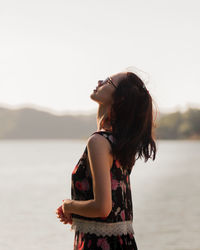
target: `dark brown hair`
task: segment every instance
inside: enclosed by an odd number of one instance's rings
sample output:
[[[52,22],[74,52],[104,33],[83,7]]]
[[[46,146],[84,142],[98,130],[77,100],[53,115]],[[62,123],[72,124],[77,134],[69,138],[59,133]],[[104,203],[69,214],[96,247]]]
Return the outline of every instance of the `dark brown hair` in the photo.
[[[124,169],[129,169],[130,171],[138,158],[144,158],[145,162],[150,158],[155,159],[156,153],[156,145],[153,137],[154,131],[153,132],[154,127],[152,101],[151,95],[150,95],[143,82],[138,76],[131,72],[127,72],[127,76],[120,81],[113,95],[113,103],[111,109],[110,117],[112,129],[113,136],[115,140],[113,146],[113,154],[119,161]]]

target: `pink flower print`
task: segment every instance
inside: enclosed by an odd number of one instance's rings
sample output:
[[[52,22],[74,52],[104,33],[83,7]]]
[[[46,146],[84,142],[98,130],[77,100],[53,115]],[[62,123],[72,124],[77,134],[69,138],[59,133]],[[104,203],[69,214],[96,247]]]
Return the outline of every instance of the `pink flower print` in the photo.
[[[118,236],[120,243],[120,245],[123,245],[123,241],[121,237],[119,236]]]
[[[75,186],[76,188],[82,191],[85,191],[89,189],[89,184],[87,180],[88,179],[84,179],[84,180],[80,182],[81,181],[76,181]]]
[[[80,190],[82,190],[82,187],[81,182],[77,181],[75,183],[75,187]]]
[[[83,250],[84,248],[84,243],[83,241],[81,245],[78,249],[79,250]]]
[[[121,168],[120,162],[117,160],[115,162],[117,168]]]
[[[111,184],[112,190],[116,190],[118,187],[119,183],[116,179],[112,179],[111,182]]]
[[[83,235],[82,231],[80,235],[79,233],[78,246],[78,248],[79,250],[83,249],[84,245],[84,241],[82,241]]]
[[[89,189],[89,184],[87,180],[88,179],[83,179],[82,183],[82,187],[83,189],[81,190],[85,191]]]
[[[88,243],[88,248],[90,248],[92,241],[90,239]]]
[[[77,164],[74,169],[72,173],[73,174],[75,174],[78,168],[78,164]]]
[[[123,209],[120,214],[123,222],[124,220],[125,222],[125,213]]]
[[[97,246],[99,247],[102,243],[103,239],[101,238],[99,238],[97,242]]]
[[[97,245],[99,248],[100,246],[102,250],[110,250],[110,247],[107,241],[105,240],[107,239],[101,238],[99,240],[98,238]]]

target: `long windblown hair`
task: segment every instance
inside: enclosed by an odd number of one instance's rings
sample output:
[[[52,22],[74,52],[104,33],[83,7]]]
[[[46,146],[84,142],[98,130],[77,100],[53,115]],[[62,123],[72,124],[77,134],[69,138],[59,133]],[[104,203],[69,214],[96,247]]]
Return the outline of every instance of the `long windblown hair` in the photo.
[[[153,117],[152,99],[142,80],[135,74],[131,72],[127,72],[127,76],[120,81],[113,95],[113,103],[111,109],[110,116],[110,120],[112,128],[112,133],[115,140],[113,147],[113,154],[120,163],[124,169],[131,170],[137,159],[143,157],[145,162],[150,158],[155,159],[156,153],[156,146],[154,138],[154,126],[155,128]]]

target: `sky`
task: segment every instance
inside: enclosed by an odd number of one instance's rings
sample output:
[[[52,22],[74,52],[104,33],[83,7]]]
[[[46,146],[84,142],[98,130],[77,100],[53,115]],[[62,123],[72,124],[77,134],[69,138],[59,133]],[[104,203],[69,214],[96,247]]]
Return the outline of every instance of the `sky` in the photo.
[[[199,96],[200,88],[200,17],[199,12],[200,4],[198,0],[107,0],[19,0],[0,0],[0,106],[12,108],[17,108],[26,106],[33,107],[58,113],[93,113],[97,108],[97,104],[90,99],[90,95],[97,85],[97,81],[115,73],[122,71],[127,67],[133,66],[147,72],[150,81],[145,85],[152,95],[155,105],[160,112],[172,112],[178,110],[184,110],[189,107],[200,108],[200,100]]]

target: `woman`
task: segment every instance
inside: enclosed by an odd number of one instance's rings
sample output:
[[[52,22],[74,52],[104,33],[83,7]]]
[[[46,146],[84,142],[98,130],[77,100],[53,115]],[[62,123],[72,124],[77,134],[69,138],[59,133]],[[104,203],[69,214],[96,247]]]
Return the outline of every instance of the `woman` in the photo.
[[[90,98],[99,104],[97,118],[97,131],[90,136],[83,154],[73,171],[72,176],[72,199],[63,200],[63,204],[57,209],[58,218],[65,224],[67,223],[72,224],[72,229],[75,229],[74,249],[112,249],[137,249],[132,223],[133,219],[132,202],[130,180],[130,176],[133,166],[138,158],[144,157],[146,162],[149,158],[155,159],[156,151],[156,145],[153,138],[152,99],[142,80],[135,74],[131,72],[121,72],[110,77],[103,81],[98,81],[98,85],[91,95]]]

